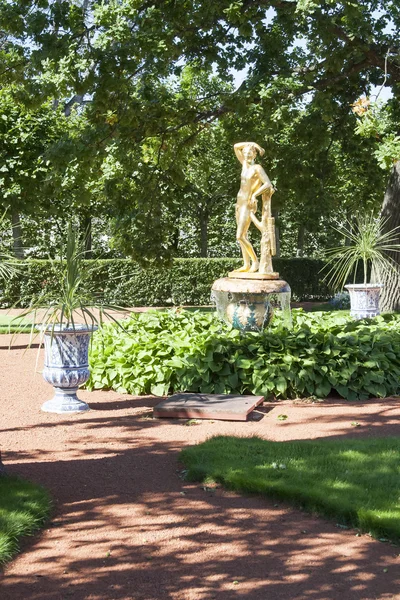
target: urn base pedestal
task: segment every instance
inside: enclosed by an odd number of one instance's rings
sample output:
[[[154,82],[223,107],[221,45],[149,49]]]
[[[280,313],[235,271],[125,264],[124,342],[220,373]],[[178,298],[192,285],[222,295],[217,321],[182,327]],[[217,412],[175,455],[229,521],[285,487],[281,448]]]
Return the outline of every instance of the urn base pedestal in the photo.
[[[45,412],[50,412],[60,414],[81,412],[90,410],[89,406],[78,398],[77,395],[78,388],[63,389],[54,387],[55,393],[54,397],[50,400],[47,401],[42,405],[41,410]]]

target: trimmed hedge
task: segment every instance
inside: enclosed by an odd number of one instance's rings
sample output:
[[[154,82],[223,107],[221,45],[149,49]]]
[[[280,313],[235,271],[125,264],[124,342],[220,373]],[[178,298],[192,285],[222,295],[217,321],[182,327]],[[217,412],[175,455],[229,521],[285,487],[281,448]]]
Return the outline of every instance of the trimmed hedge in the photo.
[[[175,259],[171,268],[155,267],[144,269],[128,259],[109,259],[87,262],[92,268],[84,284],[87,289],[95,292],[97,296],[106,302],[131,307],[140,306],[203,305],[210,304],[210,289],[214,280],[225,276],[242,262],[238,259]],[[5,307],[16,305],[23,307],[28,306],[32,298],[43,291],[50,292],[57,289],[57,278],[49,261],[31,259],[23,262],[23,270],[6,283],[2,292],[1,305]],[[325,300],[332,296],[332,291],[323,283],[320,271],[324,264],[323,260],[304,258],[274,259],[274,267],[292,288],[292,299],[296,301]]]

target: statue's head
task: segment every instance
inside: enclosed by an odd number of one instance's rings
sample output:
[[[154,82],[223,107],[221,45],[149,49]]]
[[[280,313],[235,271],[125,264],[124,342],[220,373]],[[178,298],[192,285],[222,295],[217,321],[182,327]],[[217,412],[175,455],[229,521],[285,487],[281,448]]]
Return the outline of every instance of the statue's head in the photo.
[[[247,145],[243,147],[242,152],[244,159],[250,161],[254,161],[256,157],[257,153],[256,147],[252,144],[247,144]]]

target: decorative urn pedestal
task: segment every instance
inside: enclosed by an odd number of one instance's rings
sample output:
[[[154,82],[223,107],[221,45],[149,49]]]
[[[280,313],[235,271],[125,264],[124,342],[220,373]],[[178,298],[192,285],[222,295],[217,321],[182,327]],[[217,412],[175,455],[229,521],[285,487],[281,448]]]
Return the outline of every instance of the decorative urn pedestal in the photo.
[[[378,316],[380,313],[379,303],[380,295],[383,285],[379,283],[372,283],[368,284],[353,284],[345,285],[345,288],[349,291],[351,304],[350,315],[356,320]]]
[[[234,271],[228,277],[219,279],[213,283],[211,297],[215,301],[218,314],[225,322],[242,331],[261,331],[268,326],[273,316],[275,308],[281,308],[289,324],[290,320],[290,305],[291,289],[286,281],[279,279],[279,273],[262,274],[258,273],[242,273]]]
[[[80,385],[86,382],[90,375],[88,356],[90,337],[97,327],[77,324],[74,327],[66,327],[58,325],[46,328],[44,332],[45,356],[43,378],[54,387],[55,391],[54,397],[42,405],[41,409],[46,412],[51,412],[60,414],[85,411],[89,410],[89,406],[77,397],[77,391]]]

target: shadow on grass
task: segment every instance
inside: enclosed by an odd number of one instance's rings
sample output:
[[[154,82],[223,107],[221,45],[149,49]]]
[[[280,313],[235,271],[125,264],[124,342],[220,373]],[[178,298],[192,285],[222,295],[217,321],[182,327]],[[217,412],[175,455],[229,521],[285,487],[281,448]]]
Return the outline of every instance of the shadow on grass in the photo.
[[[38,485],[14,476],[9,476],[1,463],[0,478],[0,565],[8,562],[18,551],[20,538],[32,534],[41,528],[50,515],[51,501],[47,491]]]
[[[217,436],[193,447],[184,449],[180,456],[188,470],[187,477],[192,481],[206,482],[210,480],[222,484],[232,490],[247,493],[255,493],[292,502],[314,512],[338,519],[342,524],[357,527],[378,537],[386,537],[396,543],[400,543],[400,507],[398,501],[398,491],[400,487],[400,440],[396,438],[345,440],[304,440],[273,442],[257,437],[243,438],[228,436]]]

